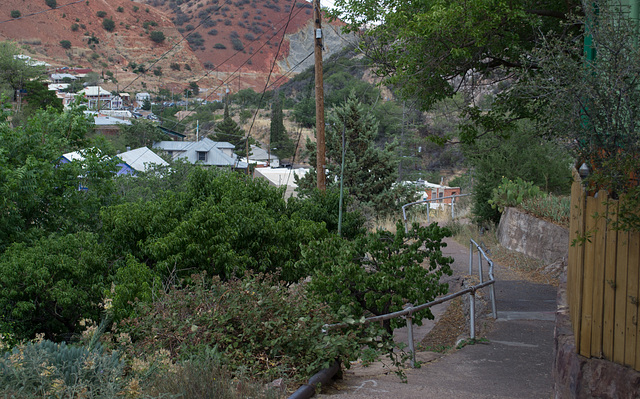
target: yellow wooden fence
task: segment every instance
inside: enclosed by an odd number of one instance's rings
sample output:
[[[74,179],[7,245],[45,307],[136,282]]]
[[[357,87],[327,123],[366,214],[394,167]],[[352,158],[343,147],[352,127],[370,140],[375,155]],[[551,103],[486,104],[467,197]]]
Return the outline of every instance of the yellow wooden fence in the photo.
[[[571,319],[578,353],[586,357],[602,358],[640,370],[640,324],[638,323],[640,294],[639,289],[640,271],[640,233],[619,231],[612,228],[612,223],[616,220],[618,201],[609,199],[607,192],[601,191],[592,197],[586,193],[579,177],[574,170],[574,182],[572,187],[571,200],[570,243],[568,263],[567,290]]]

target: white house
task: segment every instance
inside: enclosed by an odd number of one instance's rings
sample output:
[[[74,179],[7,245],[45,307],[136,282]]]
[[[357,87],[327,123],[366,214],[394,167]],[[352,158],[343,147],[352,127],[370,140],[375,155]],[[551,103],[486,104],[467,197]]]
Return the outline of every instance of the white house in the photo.
[[[135,100],[138,104],[138,106],[142,106],[146,99],[147,100],[151,101],[151,96],[149,93],[145,92],[140,92],[142,93],[137,93],[135,96]]]
[[[89,108],[109,108],[111,104],[112,96],[110,92],[99,86],[89,86],[79,92],[78,94],[82,95],[87,99]]]

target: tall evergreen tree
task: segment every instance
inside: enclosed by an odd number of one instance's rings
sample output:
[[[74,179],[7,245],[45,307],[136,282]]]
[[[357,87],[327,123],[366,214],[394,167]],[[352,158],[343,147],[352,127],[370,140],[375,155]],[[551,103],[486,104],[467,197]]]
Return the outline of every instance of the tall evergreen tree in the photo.
[[[273,100],[270,127],[270,145],[273,151],[280,159],[291,158],[294,156],[294,143],[287,133],[283,123],[282,98],[280,95],[275,95]]]
[[[365,110],[364,106],[352,92],[344,105],[335,109],[328,118],[328,128],[325,135],[326,147],[326,162],[327,186],[339,185],[342,159],[342,135],[344,129],[345,139],[345,145],[344,186],[357,201],[379,208],[382,204],[384,198],[397,178],[397,169],[398,161],[393,155],[395,142],[382,148],[375,146],[375,140],[378,130],[378,124],[373,115]],[[303,189],[309,189],[315,186],[316,172],[313,168],[298,185]],[[316,146],[314,142],[308,141],[307,148],[310,152],[310,161],[311,165],[316,165]]]
[[[216,125],[213,137],[216,141],[228,142],[236,146],[237,151],[241,145],[245,142],[245,133],[231,117],[229,111],[228,99],[225,104],[223,121]]]

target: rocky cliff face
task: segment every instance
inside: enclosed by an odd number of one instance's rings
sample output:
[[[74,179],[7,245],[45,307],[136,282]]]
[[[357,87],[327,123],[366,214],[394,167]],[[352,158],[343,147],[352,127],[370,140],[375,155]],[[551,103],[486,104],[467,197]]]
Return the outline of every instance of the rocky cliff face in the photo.
[[[300,0],[293,6],[280,0],[239,0],[232,2],[217,0],[93,0],[78,2],[52,9],[42,0],[2,0],[0,4],[0,20],[6,21],[0,25],[0,40],[14,40],[24,53],[57,67],[83,67],[115,76],[105,84],[109,90],[126,88],[130,91],[143,90],[153,91],[163,88],[178,92],[194,80],[208,93],[231,91],[247,88],[262,89],[275,59],[277,63],[269,82],[284,83],[292,73],[291,68],[298,72],[313,64],[313,55],[300,64],[303,59],[313,52],[313,15],[311,2]],[[338,28],[332,28],[325,22],[325,58],[348,43],[337,34]],[[159,43],[151,39],[151,31],[162,31],[166,39]],[[104,29],[103,22],[106,18],[115,22],[112,30]],[[71,48],[62,48],[60,41],[70,41]],[[22,18],[12,18],[16,10]],[[68,3],[58,0],[58,6]]]
[[[315,37],[314,21],[310,20],[296,32],[286,36],[289,44],[289,50],[287,55],[282,59],[278,61],[278,65],[282,71],[291,71],[294,73],[298,73],[309,67],[314,65],[314,57],[309,55],[314,53]],[[333,54],[341,50],[346,46],[352,44],[356,41],[355,34],[342,34],[339,26],[324,24],[322,29],[323,33],[324,45],[323,58],[328,58]]]

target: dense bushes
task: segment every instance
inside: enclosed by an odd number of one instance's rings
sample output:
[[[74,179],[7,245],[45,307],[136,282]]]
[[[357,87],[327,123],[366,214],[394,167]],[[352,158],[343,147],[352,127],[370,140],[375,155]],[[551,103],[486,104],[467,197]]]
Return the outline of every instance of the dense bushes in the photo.
[[[142,303],[137,317],[125,320],[119,330],[130,332],[134,343],[130,349],[137,353],[153,353],[160,349],[168,349],[173,359],[186,359],[213,350],[218,358],[234,372],[240,370],[266,382],[281,377],[303,378],[332,363],[334,359],[354,360],[361,344],[353,332],[341,331],[323,335],[322,330],[324,323],[336,321],[327,306],[307,296],[303,286],[288,287],[272,275],[247,275],[242,279],[233,279],[225,283],[218,278],[201,274],[190,277],[192,283],[187,287],[175,287],[152,303]]]

